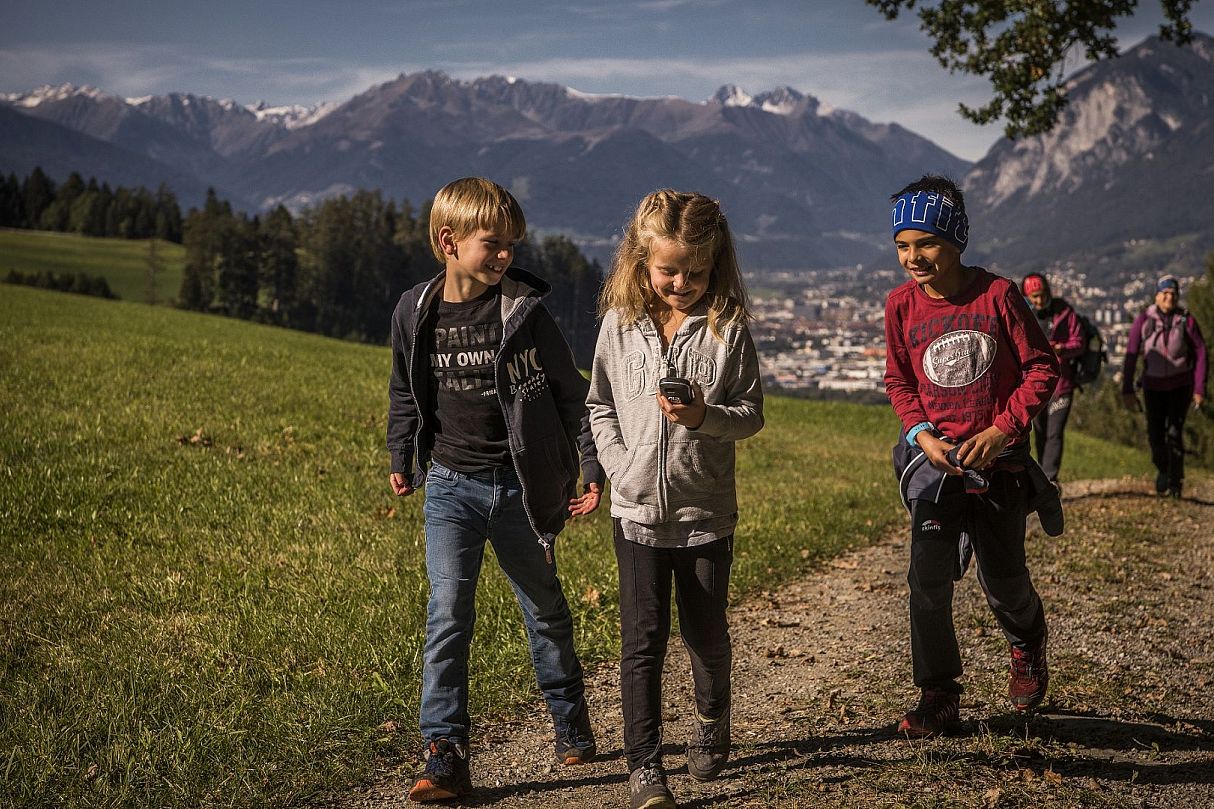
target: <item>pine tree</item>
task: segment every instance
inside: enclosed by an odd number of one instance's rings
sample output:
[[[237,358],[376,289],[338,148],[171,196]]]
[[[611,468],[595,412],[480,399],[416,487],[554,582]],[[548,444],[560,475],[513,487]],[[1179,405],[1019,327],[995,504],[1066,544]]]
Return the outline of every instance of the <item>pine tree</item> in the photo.
[[[21,185],[15,174],[10,173],[7,177],[0,175],[0,227],[18,228],[23,227],[24,218],[21,189]]]
[[[56,185],[38,166],[33,171],[26,180],[22,189],[24,220],[24,227],[34,228],[39,227],[44,210],[54,202],[56,194]]]
[[[213,188],[208,190],[203,210],[191,210],[183,225],[183,243],[186,249],[186,257],[181,289],[178,298],[181,308],[205,311],[211,309],[215,297],[216,273],[222,249],[224,223],[231,218],[230,205],[225,201],[219,201]]]
[[[249,320],[257,310],[258,294],[258,258],[256,248],[256,226],[244,215],[235,216],[230,214],[219,223],[220,244],[215,267],[216,303],[219,310],[229,316]]]
[[[286,325],[295,325],[299,268],[296,228],[290,212],[280,204],[259,223],[259,278],[264,300],[264,319],[268,322]]]

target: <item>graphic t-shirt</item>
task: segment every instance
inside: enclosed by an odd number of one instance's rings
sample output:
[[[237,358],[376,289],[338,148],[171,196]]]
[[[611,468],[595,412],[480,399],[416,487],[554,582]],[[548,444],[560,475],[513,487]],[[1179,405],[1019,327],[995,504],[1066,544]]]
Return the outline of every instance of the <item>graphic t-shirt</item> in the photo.
[[[453,470],[470,473],[509,465],[511,461],[506,426],[495,384],[495,359],[501,344],[500,288],[495,286],[475,300],[464,302],[439,301],[435,325],[427,337],[433,389],[436,393],[434,460]]]
[[[905,429],[922,422],[932,422],[946,436],[960,443],[994,424],[1014,442],[1025,435],[1033,417],[1049,399],[1058,378],[1058,361],[1046,337],[1020,293],[1011,282],[978,267],[977,275],[965,289],[951,298],[935,299],[910,280],[890,293],[886,303],[885,324],[887,348],[886,391]]]

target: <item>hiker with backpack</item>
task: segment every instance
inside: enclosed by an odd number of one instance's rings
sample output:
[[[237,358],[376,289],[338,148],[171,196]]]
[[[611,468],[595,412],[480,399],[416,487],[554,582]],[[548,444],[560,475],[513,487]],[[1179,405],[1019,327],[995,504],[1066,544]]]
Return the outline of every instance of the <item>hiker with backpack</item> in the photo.
[[[1146,407],[1146,437],[1151,446],[1151,463],[1156,464],[1155,491],[1160,496],[1179,497],[1185,482],[1185,418],[1190,407],[1199,408],[1206,399],[1206,343],[1195,318],[1180,305],[1180,282],[1173,276],[1163,276],[1155,286],[1155,302],[1135,318],[1125,349],[1125,365],[1122,370],[1122,396],[1125,406],[1136,411],[1142,408],[1134,391],[1134,373],[1142,356],[1142,402]]]
[[[1087,340],[1081,319],[1075,309],[1063,299],[1053,295],[1048,279],[1038,273],[1030,273],[1021,281],[1021,291],[1033,310],[1038,322],[1059,359],[1060,373],[1058,383],[1047,405],[1033,418],[1032,425],[1036,455],[1039,464],[1050,481],[1057,485],[1064,445],[1064,433],[1071,409],[1076,383],[1076,369],[1072,361],[1082,358],[1087,349]]]
[[[1132,410],[1142,409],[1135,393],[1135,374],[1140,354],[1143,359],[1143,372],[1137,384],[1142,388],[1152,461],[1157,470],[1155,489],[1158,495],[1179,498],[1182,492],[1184,473],[1184,423],[1189,407],[1198,408],[1204,401],[1207,364],[1206,346],[1195,318],[1179,305],[1180,289],[1178,280],[1173,275],[1165,275],[1156,283],[1155,304],[1149,306],[1133,322],[1127,343],[1122,378],[1122,394],[1125,405]]]

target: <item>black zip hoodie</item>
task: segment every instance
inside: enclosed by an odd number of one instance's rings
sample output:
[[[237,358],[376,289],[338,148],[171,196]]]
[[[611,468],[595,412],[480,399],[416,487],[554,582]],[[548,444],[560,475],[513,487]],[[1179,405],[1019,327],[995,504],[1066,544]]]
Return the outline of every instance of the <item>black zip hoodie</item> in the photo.
[[[524,505],[534,530],[547,552],[569,516],[568,501],[577,495],[578,468],[585,483],[604,484],[605,475],[598,461],[585,401],[590,385],[576,367],[571,350],[542,299],[552,288],[545,282],[521,268],[510,267],[500,283],[503,337],[495,359],[496,390],[506,423],[513,463],[522,487]],[[432,326],[447,276],[444,272],[404,293],[397,305],[391,323],[392,368],[389,389],[387,447],[391,455],[391,471],[407,474],[414,488],[423,486],[433,447],[435,399],[424,341],[417,339],[423,328]]]

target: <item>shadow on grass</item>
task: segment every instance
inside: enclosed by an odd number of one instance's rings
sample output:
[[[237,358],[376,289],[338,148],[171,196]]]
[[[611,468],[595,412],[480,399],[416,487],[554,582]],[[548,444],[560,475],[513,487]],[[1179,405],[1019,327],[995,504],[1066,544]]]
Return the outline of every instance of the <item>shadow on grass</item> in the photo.
[[[778,764],[783,772],[814,768],[846,768],[844,773],[823,778],[822,783],[840,783],[851,779],[861,772],[874,767],[888,766],[890,762],[848,752],[835,752],[840,749],[853,748],[861,749],[866,745],[900,739],[892,725],[858,728],[845,733],[829,734],[802,739],[793,739],[742,746],[747,754],[733,758],[719,780],[721,789],[713,794],[689,800],[679,800],[679,807],[689,808],[727,805],[734,799],[755,798],[755,784],[733,785],[738,777],[730,775],[745,769],[763,769]],[[684,767],[674,772],[686,772]]]
[[[991,718],[986,724],[991,731],[1023,737],[1027,735],[1068,746],[1068,754],[1058,757],[1033,754],[1027,757],[1047,764],[1058,774],[1070,777],[1091,777],[1104,780],[1164,785],[1173,784],[1214,784],[1214,761],[1168,763],[1152,761],[1152,757],[1175,752],[1214,752],[1214,721],[1202,718],[1181,718],[1155,713],[1136,721],[1117,720],[1091,712],[1072,712],[1046,707],[1048,713],[1025,718],[1010,714]],[[1171,729],[1180,725],[1194,728],[1190,733]],[[1139,758],[1128,759],[1131,753]]]
[[[1032,734],[1043,737],[1048,735],[1056,741],[1066,744],[1071,743],[1091,749],[1171,752],[1178,751],[1201,751],[1214,752],[1214,722],[1203,719],[1180,719],[1157,714],[1144,721],[1116,720],[1093,713],[1051,712],[1047,715],[1035,717],[1028,728]],[[1009,717],[1004,721],[992,721],[988,724],[993,730],[1017,726],[1014,717]],[[1168,728],[1186,723],[1197,729],[1197,733],[1185,733]]]
[[[1003,736],[1032,737],[1069,746],[1066,753],[1056,757],[1028,747],[1021,753],[990,753],[931,748],[932,742],[906,742],[891,724],[874,727],[855,727],[845,732],[735,746],[734,754],[711,794],[679,801],[686,809],[715,806],[755,796],[755,785],[741,776],[756,769],[766,771],[830,770],[821,783],[844,783],[869,770],[902,766],[913,760],[964,763],[995,770],[1020,769],[1051,770],[1061,776],[1154,785],[1214,784],[1214,761],[1169,763],[1126,759],[1129,752],[1145,757],[1181,751],[1214,751],[1214,720],[1178,718],[1157,713],[1139,721],[1121,721],[1091,713],[1075,713],[1048,709],[1052,712],[1027,717],[1011,713],[963,723],[952,739],[979,738],[983,728]],[[614,749],[597,756],[596,762],[618,762],[616,769],[607,773],[571,767],[566,777],[551,781],[532,780],[479,789],[462,806],[489,806],[509,797],[574,788],[615,787],[626,794],[628,778],[622,750]],[[668,775],[685,777],[684,744],[665,744],[662,749]],[[907,756],[877,759],[863,753],[873,745],[892,742],[907,745]],[[1184,734],[1168,727],[1191,726],[1196,732]]]

